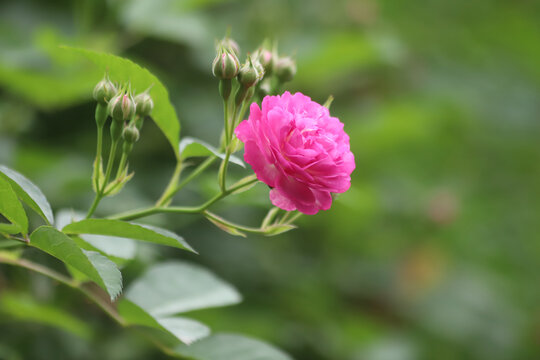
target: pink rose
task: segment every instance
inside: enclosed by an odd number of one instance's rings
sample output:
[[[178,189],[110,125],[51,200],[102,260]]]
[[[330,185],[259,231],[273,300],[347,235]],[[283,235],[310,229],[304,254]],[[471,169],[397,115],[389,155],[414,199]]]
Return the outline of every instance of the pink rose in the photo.
[[[350,188],[350,175],[355,167],[354,156],[350,150],[349,137],[343,130],[343,125],[338,118],[331,117],[327,108],[313,101],[308,97],[300,93],[291,94],[287,92],[280,96],[266,96],[262,101],[262,111],[256,103],[251,104],[249,118],[241,122],[235,130],[236,135],[245,145],[245,161],[251,165],[258,179],[271,187],[270,199],[275,206],[288,211],[297,210],[306,214],[315,214],[320,210],[328,210],[332,202],[332,193],[343,193]]]

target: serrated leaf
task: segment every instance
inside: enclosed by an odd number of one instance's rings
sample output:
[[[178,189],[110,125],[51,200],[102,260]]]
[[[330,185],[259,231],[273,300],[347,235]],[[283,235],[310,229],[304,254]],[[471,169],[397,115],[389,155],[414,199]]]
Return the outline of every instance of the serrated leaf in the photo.
[[[105,289],[109,294],[112,300],[116,299],[116,298],[122,291],[122,276],[120,271],[117,267],[116,264],[106,257],[97,252],[93,251],[81,250],[86,256],[93,266],[97,271],[103,283],[106,288]]]
[[[46,198],[39,188],[24,176],[17,172],[0,164],[0,176],[4,176],[10,183],[13,189],[19,198],[48,222],[48,224],[54,224],[54,219],[52,209]]]
[[[99,251],[108,256],[119,259],[129,260],[134,258],[136,254],[137,246],[136,242],[132,239],[123,237],[99,235],[81,235],[74,238],[75,242],[81,247],[86,248],[80,243],[83,242],[91,246],[89,248]],[[84,219],[85,215],[82,213],[75,212],[70,210],[62,210],[56,213],[56,222],[55,227],[59,230],[71,223]]]
[[[181,237],[169,231],[152,226],[126,222],[118,220],[104,219],[86,219],[81,221],[69,224],[63,228],[63,231],[69,234],[88,234],[103,235],[126,238],[137,240],[145,241],[157,244],[170,246],[195,252],[187,242]]]
[[[151,116],[154,121],[163,133],[171,145],[176,156],[179,157],[178,149],[180,129],[180,124],[175,110],[170,101],[168,91],[158,78],[149,71],[128,59],[113,55],[79,48],[63,47],[64,50],[73,53],[78,53],[90,60],[102,70],[102,75],[107,72],[111,80],[120,83],[131,83],[131,88],[140,93],[150,88],[149,92],[154,102],[154,107]],[[97,77],[95,83],[101,80]]]
[[[91,328],[84,322],[74,317],[62,309],[51,305],[38,302],[32,298],[25,294],[21,294],[8,292],[4,292],[0,298],[0,312],[4,315],[10,316],[20,321],[28,321],[48,325],[70,332],[84,339],[88,339],[92,332]]]
[[[191,137],[184,137],[180,142],[179,146],[179,150],[181,159],[186,159],[190,157],[197,157],[214,155],[222,159],[225,159],[225,154],[220,152],[216,148],[209,144],[201,140]],[[244,162],[239,158],[231,154],[229,161],[238,165],[245,168]]]
[[[0,224],[0,231],[11,234],[20,232],[26,234],[28,231],[28,220],[24,209],[15,192],[7,179],[3,177],[0,177],[0,214],[12,223],[10,224]]]
[[[236,334],[219,334],[219,333],[208,337],[189,346],[181,345],[175,348],[174,352],[178,355],[200,360],[293,360],[290,356],[269,344],[262,341]]]
[[[197,265],[185,262],[174,261],[155,265],[133,283],[126,292],[126,298],[139,306],[155,318],[168,317],[177,314],[205,308],[232,305],[241,301],[241,296],[233,287],[217,277],[206,269]]]
[[[120,272],[114,263],[102,255],[96,252],[87,251],[81,250],[70,237],[50,226],[42,226],[32,233],[30,237],[30,245],[35,247],[57,258],[66,264],[80,272],[104,289],[110,295],[111,299],[115,299],[120,293],[122,289],[122,277]]]

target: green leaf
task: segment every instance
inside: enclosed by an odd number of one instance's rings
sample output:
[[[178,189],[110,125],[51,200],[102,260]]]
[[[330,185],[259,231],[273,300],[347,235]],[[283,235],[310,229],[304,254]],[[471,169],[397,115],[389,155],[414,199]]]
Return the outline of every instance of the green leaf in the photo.
[[[48,325],[70,332],[82,338],[89,339],[92,332],[90,327],[84,322],[78,319],[61,309],[48,304],[38,302],[25,294],[20,294],[9,292],[4,292],[0,298],[0,313],[16,319],[19,321],[28,321]]]
[[[119,295],[122,289],[122,276],[115,264],[104,256],[96,252],[81,250],[70,237],[52,227],[46,226],[42,226],[32,233],[30,239],[30,245],[40,249],[45,252],[57,258],[69,266],[80,272],[106,290],[113,300]]]
[[[195,320],[182,317],[154,317],[132,302],[126,299],[122,299],[118,305],[118,309],[119,313],[129,325],[133,326],[138,325],[160,330],[168,333],[178,340],[188,345],[209,335],[211,330],[205,325]]]
[[[26,234],[28,231],[28,220],[24,209],[10,183],[4,178],[0,176],[0,214],[12,223],[10,224],[0,224],[0,231],[8,233],[18,233],[20,232]]]
[[[136,242],[129,238],[99,235],[81,235],[73,239],[84,248],[81,244],[81,242],[87,243],[92,248],[114,258],[129,260],[134,258],[136,254],[137,246]],[[82,213],[75,212],[70,210],[60,210],[56,215],[56,220],[55,227],[59,230],[71,223],[84,219],[85,215]]]
[[[217,277],[205,268],[185,262],[175,261],[160,264],[153,266],[142,276],[137,279],[129,288],[126,293],[126,298],[135,303],[154,317],[165,317],[194,310],[235,304],[241,301],[241,296],[234,288]]]
[[[102,235],[126,238],[137,240],[145,241],[157,244],[165,245],[195,252],[191,247],[183,238],[169,231],[151,226],[126,222],[118,220],[102,219],[86,219],[81,221],[69,224],[63,228],[63,232],[71,234],[89,234]]]
[[[175,353],[181,356],[190,357],[199,360],[293,360],[290,356],[278,349],[262,341],[240,335],[222,333],[213,335],[195,343],[190,346],[181,345],[174,349]]]
[[[196,341],[204,338],[210,335],[211,331],[207,326],[197,321],[188,318],[180,317],[167,317],[163,318],[159,318],[158,323],[165,329],[185,344],[189,345]]]
[[[183,137],[179,145],[180,159],[186,159],[190,157],[197,157],[214,155],[224,160],[225,154],[220,152],[216,148],[209,144],[201,140],[191,137]],[[245,168],[244,162],[239,158],[231,154],[229,161],[238,165]]]
[[[127,260],[135,258],[136,252],[136,242],[131,239],[127,238],[98,235],[80,235],[79,237],[85,242],[106,255],[116,258]]]
[[[52,209],[46,198],[39,188],[24,176],[17,172],[2,165],[0,165],[0,172],[10,183],[13,189],[19,198],[48,222],[48,224],[54,224],[54,219]]]
[[[154,108],[151,115],[152,118],[164,134],[171,145],[176,156],[179,156],[178,149],[180,129],[180,124],[175,110],[170,101],[168,91],[155,75],[148,70],[129,60],[115,55],[97,52],[78,48],[63,47],[64,50],[73,53],[78,53],[90,60],[102,70],[101,77],[107,71],[111,80],[120,83],[130,83],[132,89],[139,93],[144,91],[150,87],[150,94],[154,102]],[[101,80],[97,77],[95,83]]]

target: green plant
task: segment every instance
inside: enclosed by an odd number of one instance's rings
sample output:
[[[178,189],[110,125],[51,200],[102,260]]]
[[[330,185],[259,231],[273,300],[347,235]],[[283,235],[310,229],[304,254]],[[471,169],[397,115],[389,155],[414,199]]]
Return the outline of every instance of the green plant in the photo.
[[[273,62],[260,56],[277,56],[262,49],[249,57],[241,68],[231,40],[226,39],[218,44],[218,52],[212,71],[220,80],[219,88],[224,104],[224,129],[220,146],[216,147],[190,137],[179,138],[180,124],[164,86],[152,73],[127,59],[108,54],[73,48],[63,48],[67,53],[88,59],[107,75],[95,86],[94,95],[96,102],[97,145],[92,182],[95,198],[86,214],[65,210],[58,211],[55,216],[45,196],[38,187],[20,173],[4,166],[0,166],[0,212],[7,221],[0,223],[1,240],[0,263],[21,267],[41,274],[83,293],[121,326],[137,328],[155,343],[166,354],[180,358],[213,359],[288,359],[287,355],[261,342],[237,335],[223,334],[210,335],[210,329],[202,323],[179,315],[189,311],[238,303],[242,299],[235,289],[202,267],[187,262],[175,261],[155,264],[129,286],[122,298],[122,275],[118,264],[132,258],[136,240],[178,248],[192,252],[196,252],[183,238],[168,230],[132,221],[158,213],[199,214],[227,233],[239,236],[255,233],[271,236],[291,230],[300,213],[288,212],[273,206],[257,228],[228,221],[210,210],[213,205],[224,198],[249,190],[259,181],[255,175],[249,175],[230,185],[227,181],[228,166],[232,163],[244,167],[244,161],[232,154],[241,149],[242,145],[234,135],[234,129],[244,117],[250,102],[270,93],[275,93],[294,73],[292,68],[286,79],[272,71]],[[144,122],[151,119],[156,123],[172,147],[176,160],[176,167],[166,188],[153,206],[98,218],[93,217],[102,199],[117,194],[135,174],[129,172],[129,156],[140,136]],[[220,191],[199,206],[171,206],[174,195],[219,159],[220,164],[217,176]],[[38,249],[64,263],[68,273],[59,272],[24,257],[23,250],[29,247]],[[34,228],[30,226],[24,204],[42,217],[43,224]],[[191,165],[186,160],[194,157],[205,159],[186,176],[181,175]],[[110,133],[109,159],[104,166],[104,139]],[[42,314],[49,321],[53,321],[54,312],[37,308],[33,313]],[[88,286],[89,281],[100,287]],[[135,96],[134,91],[144,91]],[[35,309],[29,302],[28,309]]]

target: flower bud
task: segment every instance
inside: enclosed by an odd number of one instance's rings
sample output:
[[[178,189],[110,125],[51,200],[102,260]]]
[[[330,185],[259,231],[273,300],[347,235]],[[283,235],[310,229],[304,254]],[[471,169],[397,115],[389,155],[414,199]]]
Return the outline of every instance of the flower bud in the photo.
[[[136,109],[135,102],[132,96],[122,92],[112,98],[108,105],[109,115],[116,121],[124,121],[130,119],[135,113]]]
[[[274,65],[274,54],[269,50],[265,48],[262,48],[257,51],[257,58],[260,63],[264,69],[265,74],[269,74],[272,73]]]
[[[123,131],[123,132],[122,136],[126,142],[132,144],[138,141],[139,139],[140,134],[138,130],[135,126],[126,126]]]
[[[217,56],[214,60],[212,68],[214,76],[215,76],[221,79],[233,79],[238,73],[240,65],[237,56],[233,52],[223,48],[221,48],[218,52]]]
[[[273,90],[271,78],[266,78],[260,83],[259,88],[259,92],[262,97],[273,94]]]
[[[228,37],[226,37],[219,42],[218,47],[219,48],[223,48],[233,53],[237,56],[241,55],[240,54],[240,51],[238,43],[232,39]]]
[[[115,85],[111,82],[107,76],[96,85],[93,92],[93,96],[96,101],[102,105],[106,105],[117,92]]]
[[[258,60],[254,59],[253,57],[249,57],[245,64],[242,67],[239,72],[238,77],[239,82],[245,87],[247,88],[251,87],[257,83],[257,82],[263,78],[264,74],[264,69]]]
[[[140,94],[139,94],[135,97],[136,111],[137,115],[144,116],[148,116],[152,112],[154,105],[153,101],[151,97],[148,92],[144,92]]]
[[[276,74],[278,78],[281,82],[287,82],[292,80],[297,70],[295,62],[289,57],[283,57],[278,59],[275,68]]]

